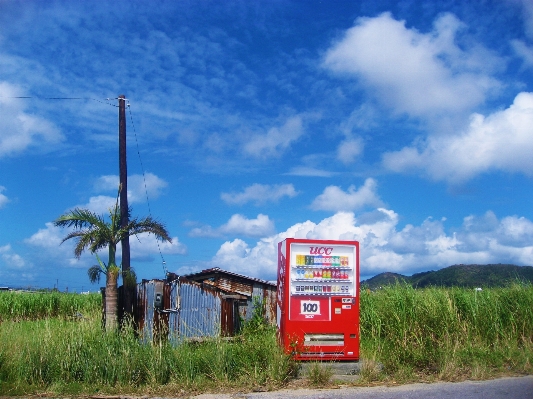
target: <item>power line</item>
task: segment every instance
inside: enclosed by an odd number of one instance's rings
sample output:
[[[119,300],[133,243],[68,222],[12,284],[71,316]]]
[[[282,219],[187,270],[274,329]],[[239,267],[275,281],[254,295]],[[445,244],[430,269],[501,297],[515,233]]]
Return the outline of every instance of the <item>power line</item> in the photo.
[[[135,127],[133,120],[130,104],[128,100],[127,106],[129,111],[131,123],[133,128],[134,134],[137,150],[137,152],[141,167],[147,203],[148,206],[149,216],[152,217],[152,215],[150,203],[147,188],[145,172],[140,152],[138,140]],[[168,271],[166,267],[166,263],[161,250],[158,240],[156,238],[156,242],[162,261],[163,270],[166,278]]]
[[[111,101],[119,99],[117,98],[107,98],[104,100],[86,97],[50,97],[30,96],[0,96],[0,98],[13,99],[28,99],[51,100],[87,100],[94,101],[115,107],[119,107],[117,105],[111,102]]]

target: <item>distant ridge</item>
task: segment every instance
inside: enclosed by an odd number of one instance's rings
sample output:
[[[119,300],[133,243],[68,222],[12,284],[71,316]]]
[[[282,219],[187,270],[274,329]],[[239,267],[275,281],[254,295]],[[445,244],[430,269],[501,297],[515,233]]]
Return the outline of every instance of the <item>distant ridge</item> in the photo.
[[[508,264],[468,265],[460,264],[450,266],[436,271],[432,271],[417,273],[410,276],[406,276],[396,273],[387,272],[379,274],[367,280],[362,281],[360,285],[371,289],[375,289],[387,285],[399,283],[406,283],[411,285],[416,288],[422,288],[430,286],[449,287],[502,287],[518,281],[533,283],[533,266],[520,266]]]

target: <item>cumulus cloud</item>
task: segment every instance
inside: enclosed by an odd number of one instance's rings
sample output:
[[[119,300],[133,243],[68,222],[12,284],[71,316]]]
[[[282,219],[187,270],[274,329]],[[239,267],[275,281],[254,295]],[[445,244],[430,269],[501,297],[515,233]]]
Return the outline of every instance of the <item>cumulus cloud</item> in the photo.
[[[145,233],[130,237],[130,243],[131,259],[136,260],[147,259],[151,260],[155,256],[159,254],[160,250],[162,254],[171,255],[185,255],[189,252],[187,246],[179,241],[178,237],[172,237],[172,243],[158,241],[153,234]]]
[[[353,212],[340,212],[317,223],[309,221],[293,225],[284,232],[263,238],[251,246],[241,239],[225,242],[206,267],[218,266],[227,270],[267,279],[274,279],[276,275],[277,243],[288,237],[314,239],[354,240],[360,241],[360,251],[361,275],[372,275],[387,271],[409,274],[430,268],[439,268],[461,263],[513,263],[521,265],[530,265],[533,253],[533,222],[523,217],[509,216],[499,219],[490,211],[481,216],[465,216],[462,227],[455,232],[447,233],[444,224],[446,219],[436,220],[428,218],[418,226],[409,224],[399,230],[399,215],[391,210],[380,208],[357,218]]]
[[[73,239],[62,243],[63,238],[66,237],[70,230],[56,226],[51,222],[45,223],[45,228],[40,229],[24,241],[29,245],[40,249],[42,253],[62,264],[61,262],[66,261],[64,266],[77,267],[88,267],[94,263],[94,256],[87,251],[82,256],[79,260],[74,257],[74,247],[77,240]],[[172,237],[172,243],[164,242],[158,242],[153,234],[144,233],[136,236],[130,236],[130,255],[132,260],[151,260],[161,252],[162,254],[171,255],[177,254],[182,255],[188,254],[186,244],[180,243],[178,237]],[[121,244],[117,245],[117,255],[120,259],[121,249]],[[105,260],[106,259],[107,249],[101,251]]]
[[[148,193],[149,199],[156,199],[162,194],[162,190],[168,186],[167,182],[154,174],[149,172],[144,175],[134,175],[128,176],[128,203],[137,203],[146,201],[146,196]],[[96,190],[107,191],[118,191],[119,183],[119,175],[105,175],[98,178],[94,185]]]
[[[0,119],[0,157],[11,156],[17,155],[31,147],[44,147],[53,145],[62,142],[64,137],[56,127],[49,121],[26,112],[24,104],[20,99],[12,98],[22,95],[21,90],[17,87],[6,82],[0,82],[0,114],[3,116]]]
[[[231,216],[230,220],[220,228],[221,232],[225,234],[241,234],[250,237],[259,237],[274,233],[274,224],[267,215],[259,214],[256,219],[248,219],[242,215],[236,214]]]
[[[261,205],[270,202],[276,202],[285,196],[290,198],[295,197],[298,193],[292,184],[274,185],[254,184],[245,188],[243,192],[238,192],[222,193],[221,198],[225,203],[236,205],[243,205],[249,202],[253,202],[257,205]]]
[[[5,267],[8,269],[27,269],[29,266],[27,262],[18,254],[13,252],[10,244],[6,244],[8,245],[0,246],[0,254],[4,263]]]
[[[367,88],[381,102],[397,112],[422,117],[430,117],[446,112],[460,112],[468,110],[484,101],[488,92],[499,87],[499,82],[491,77],[492,69],[502,65],[502,61],[481,46],[476,44],[465,50],[457,45],[457,37],[464,28],[464,24],[451,14],[445,14],[436,19],[432,31],[428,33],[406,28],[405,21],[397,21],[388,12],[374,18],[358,18],[354,27],[347,30],[343,37],[326,52],[324,60],[324,67],[338,73],[356,77],[362,86]]]
[[[273,127],[265,134],[256,135],[244,144],[244,151],[245,153],[254,157],[263,159],[280,156],[285,150],[289,148],[291,144],[300,138],[304,132],[302,118],[301,116],[295,116],[288,118],[282,127]]]
[[[347,192],[343,191],[339,186],[329,186],[324,189],[323,193],[316,197],[310,206],[314,210],[339,211],[346,211],[357,210],[365,207],[366,206],[380,206],[382,203],[376,192],[377,188],[377,182],[372,177],[365,180],[364,185],[358,189],[353,185],[349,187]]]
[[[0,186],[0,209],[4,207],[10,200],[9,199],[6,195],[2,194],[3,191],[5,191],[5,187],[4,186]]]
[[[95,196],[89,198],[89,202],[85,204],[82,204],[74,206],[70,209],[78,208],[83,209],[87,209],[99,215],[103,215],[107,216],[109,214],[109,210],[114,208],[116,204],[117,198],[103,195]]]
[[[358,156],[362,154],[364,146],[361,139],[349,139],[341,142],[337,149],[337,157],[342,163],[347,164],[353,163],[357,158]]]
[[[512,47],[515,52],[524,62],[524,66],[529,67],[533,67],[533,47],[527,45],[524,41],[518,40],[512,40],[511,43]]]
[[[88,202],[84,204],[79,204],[72,207],[70,209],[78,208],[87,209],[99,215],[107,215],[110,209],[114,209],[116,203],[119,184],[119,176],[115,175],[105,175],[98,178],[94,184],[94,189],[98,191],[109,191],[114,192],[114,196],[100,195],[90,197]],[[142,175],[132,175],[128,177],[128,203],[132,204],[145,202],[147,193],[148,192],[149,199],[156,199],[162,194],[162,190],[168,185],[166,181],[151,173],[146,173],[144,179]]]
[[[462,134],[443,136],[431,136],[426,140],[409,147],[404,148],[399,151],[387,153],[383,155],[383,164],[387,169],[397,172],[420,171],[436,180],[446,180],[452,182],[463,181],[481,173],[496,170],[511,172],[520,172],[530,176],[533,172],[533,159],[531,155],[533,151],[533,93],[523,93],[517,95],[512,105],[508,108],[494,113],[486,117],[479,114],[472,115],[469,126]]]
[[[274,223],[269,219],[268,215],[258,214],[256,219],[249,219],[239,213],[231,216],[228,222],[218,228],[214,228],[210,226],[203,226],[192,229],[189,234],[192,237],[223,237],[229,235],[242,235],[248,237],[259,237],[271,234],[275,231]]]
[[[318,177],[332,177],[335,173],[329,171],[308,166],[297,166],[299,167],[294,167],[286,174],[289,175],[295,176]]]
[[[34,246],[45,248],[55,248],[59,247],[63,239],[68,233],[65,229],[55,226],[51,221],[45,224],[46,228],[40,229],[29,238],[25,240],[25,242]]]
[[[527,0],[518,0],[518,2],[522,5],[523,11],[522,15],[524,19],[524,24],[526,35],[531,39],[533,39],[533,4],[531,1]]]

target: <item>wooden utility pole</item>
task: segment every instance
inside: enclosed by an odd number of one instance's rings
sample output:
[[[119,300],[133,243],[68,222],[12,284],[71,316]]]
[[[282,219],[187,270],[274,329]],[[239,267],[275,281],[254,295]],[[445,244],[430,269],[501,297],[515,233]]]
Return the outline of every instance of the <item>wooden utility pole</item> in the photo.
[[[120,190],[120,222],[121,228],[126,227],[129,222],[128,211],[129,208],[127,196],[127,162],[126,139],[126,127],[125,106],[126,100],[125,95],[119,95],[118,99],[119,107],[119,168]],[[121,240],[122,252],[122,271],[127,273],[130,269],[130,254],[129,235]],[[132,290],[125,283],[126,279],[123,279],[124,293],[124,314],[132,314]]]
[[[126,99],[124,95],[120,95],[118,98],[119,104],[119,169],[120,185],[121,189],[120,194],[120,215],[121,227],[126,227],[129,221],[128,218],[128,208],[129,208],[127,196],[127,162],[126,139],[126,129],[125,106]],[[130,269],[130,254],[129,237],[127,237],[122,240],[122,268],[124,272]]]

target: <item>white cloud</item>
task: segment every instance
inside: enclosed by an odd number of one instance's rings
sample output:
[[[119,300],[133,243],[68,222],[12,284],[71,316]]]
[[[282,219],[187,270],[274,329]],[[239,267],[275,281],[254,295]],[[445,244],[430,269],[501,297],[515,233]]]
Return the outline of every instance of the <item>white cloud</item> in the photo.
[[[0,209],[4,207],[10,200],[9,199],[6,195],[2,194],[3,191],[5,191],[5,187],[4,186],[0,186]]]
[[[254,184],[245,188],[243,192],[237,193],[234,192],[230,193],[221,193],[221,199],[228,204],[243,205],[249,202],[253,202],[257,205],[261,205],[270,202],[277,202],[281,198],[286,196],[290,198],[295,197],[298,193],[292,184],[273,185]]]
[[[29,147],[45,147],[60,143],[64,138],[57,128],[50,122],[42,118],[30,114],[25,111],[24,103],[19,99],[12,98],[22,95],[19,88],[6,82],[0,82],[0,114],[3,116],[0,119],[0,157],[16,155],[21,153]]]
[[[147,194],[148,192],[149,199],[157,199],[161,194],[163,189],[168,186],[167,182],[155,175],[149,172],[144,175],[134,175],[128,176],[128,203],[134,203],[145,202]],[[98,178],[95,184],[95,189],[105,191],[113,191],[118,194],[119,181],[119,176],[115,175],[105,175]]]
[[[46,228],[40,229],[29,238],[25,240],[26,243],[43,248],[54,248],[54,249],[59,247],[64,237],[68,234],[68,230],[55,226],[51,221],[45,224]]]
[[[229,235],[241,235],[249,237],[259,237],[271,234],[275,231],[274,223],[269,219],[268,215],[258,214],[256,219],[249,219],[242,215],[238,214],[233,214],[226,224],[215,229],[210,226],[199,227],[192,229],[189,235],[192,237],[221,237]]]
[[[349,164],[354,162],[358,156],[362,154],[364,146],[361,139],[348,139],[350,140],[345,140],[340,143],[337,149],[337,157],[341,162],[345,164]]]
[[[346,193],[339,186],[329,186],[324,189],[323,193],[316,197],[310,206],[314,210],[339,211],[344,211],[357,210],[367,206],[380,206],[382,203],[376,192],[377,184],[375,180],[371,178],[367,178],[363,186],[358,189],[352,184]]]
[[[100,191],[109,191],[114,192],[114,196],[100,195],[89,197],[89,202],[85,204],[79,204],[72,207],[70,209],[78,208],[87,209],[99,215],[107,216],[110,209],[114,209],[117,199],[119,180],[118,175],[105,175],[98,178],[94,185],[95,190]],[[161,195],[162,191],[168,184],[162,179],[151,173],[146,173],[144,179],[142,175],[132,175],[128,177],[128,204],[141,203],[146,201],[147,190],[149,199],[156,199]]]
[[[324,66],[335,72],[356,76],[361,84],[369,89],[369,93],[376,95],[377,99],[397,112],[424,117],[439,115],[443,112],[462,112],[483,102],[488,92],[499,87],[499,83],[490,76],[491,68],[498,67],[503,63],[488,51],[479,45],[473,46],[466,51],[458,47],[456,37],[465,26],[455,16],[448,14],[441,15],[434,23],[433,31],[425,34],[413,29],[406,28],[404,21],[396,21],[388,12],[377,17],[357,19],[355,26],[347,30],[344,36],[327,51],[324,60]]]
[[[447,234],[444,227],[444,218],[438,221],[428,218],[419,226],[408,225],[398,231],[399,216],[393,211],[381,208],[357,218],[350,212],[340,212],[317,223],[309,221],[295,224],[284,232],[264,238],[252,246],[240,239],[225,242],[206,267],[217,266],[231,271],[268,279],[274,279],[276,275],[277,243],[288,237],[313,239],[356,240],[360,242],[360,253],[361,275],[371,275],[387,271],[409,274],[430,268],[439,268],[461,263],[513,263],[521,265],[531,265],[533,257],[533,222],[522,217],[512,216],[505,217],[499,220],[491,211],[481,217],[471,216],[465,217],[463,225],[457,232]]]
[[[288,118],[282,127],[273,127],[265,134],[257,135],[253,136],[249,141],[244,144],[244,152],[254,157],[263,159],[280,156],[285,150],[289,148],[292,143],[299,139],[303,133],[302,118],[301,116],[295,116]]]
[[[103,195],[95,196],[89,198],[89,203],[77,205],[70,209],[78,208],[83,209],[87,209],[97,214],[98,215],[102,215],[106,216],[109,214],[109,210],[114,208],[116,204],[117,198]]]
[[[199,227],[195,227],[189,232],[189,236],[192,237],[217,238],[222,236],[219,230],[212,227],[212,226],[207,225]]]
[[[94,263],[94,257],[90,257],[88,253],[82,255],[81,260],[76,259],[74,255],[74,249],[75,243],[73,239],[62,244],[62,240],[68,235],[69,230],[56,226],[51,222],[47,222],[44,228],[39,230],[23,242],[38,249],[41,257],[47,257],[57,264],[74,267],[88,267]]]
[[[501,170],[509,172],[520,172],[530,176],[533,172],[533,110],[533,93],[523,93],[517,95],[512,105],[508,108],[485,117],[479,114],[474,114],[471,118],[470,125],[462,134],[445,136],[431,137],[417,146],[406,147],[399,151],[383,154],[383,164],[387,169],[397,172],[413,171],[419,170],[436,180],[459,181],[467,180],[478,174],[494,170]]]
[[[513,49],[518,56],[522,58],[526,67],[533,67],[533,47],[528,46],[525,42],[518,40],[512,40],[511,43]]]
[[[0,246],[0,254],[3,260],[4,264],[7,269],[26,269],[29,267],[31,267],[20,255],[13,252],[10,244],[6,244],[8,245]]]
[[[526,35],[531,39],[533,39],[533,3],[529,0],[518,0],[518,1],[522,6],[524,11],[522,15],[524,19],[524,23]]]
[[[370,104],[366,103],[358,108],[352,111],[349,117],[344,121],[340,125],[340,130],[347,138],[351,137],[353,133],[359,130],[369,130],[377,125],[378,114],[376,108]]]
[[[297,176],[316,177],[330,177],[334,175],[335,173],[328,171],[312,167],[304,166],[301,166],[297,167],[291,168],[290,172],[287,173],[287,175]]]
[[[156,255],[159,255],[159,250],[163,254],[172,255],[176,254],[181,255],[186,255],[188,251],[187,246],[179,241],[178,237],[173,237],[171,243],[158,241],[153,234],[144,233],[136,236],[130,236],[130,245],[131,259],[135,260],[151,258]],[[120,255],[121,247],[119,244],[120,251],[116,250]]]
[[[77,239],[72,239],[62,243],[63,238],[66,237],[71,230],[55,226],[52,222],[45,224],[46,228],[40,229],[29,238],[25,240],[25,243],[38,248],[44,253],[60,265],[74,267],[88,267],[95,263],[95,257],[86,250],[80,259],[74,258],[74,247]],[[160,250],[162,254],[172,255],[176,254],[181,255],[187,254],[187,248],[185,244],[179,242],[178,237],[172,237],[172,243],[164,242],[158,242],[153,234],[144,233],[137,236],[130,236],[130,252],[132,260],[150,260],[159,255]],[[99,252],[103,260],[107,259],[107,248]],[[120,259],[121,249],[120,243],[117,247],[117,255]],[[66,260],[66,264],[60,263]]]
[[[225,234],[234,234],[236,235],[241,234],[250,237],[259,237],[271,234],[275,231],[274,224],[267,215],[258,214],[256,219],[248,219],[242,215],[236,214],[231,216],[230,220],[219,229]]]

